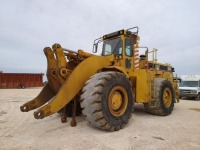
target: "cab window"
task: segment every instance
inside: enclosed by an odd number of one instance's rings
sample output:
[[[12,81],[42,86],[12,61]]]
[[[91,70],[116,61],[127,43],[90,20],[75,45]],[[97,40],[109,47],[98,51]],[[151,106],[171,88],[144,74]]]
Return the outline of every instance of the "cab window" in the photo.
[[[113,39],[104,41],[103,46],[102,55],[107,55],[116,54],[114,55],[118,54],[122,54],[122,40],[119,38],[115,38]]]
[[[133,56],[133,47],[130,39],[125,39],[125,54],[128,56]]]

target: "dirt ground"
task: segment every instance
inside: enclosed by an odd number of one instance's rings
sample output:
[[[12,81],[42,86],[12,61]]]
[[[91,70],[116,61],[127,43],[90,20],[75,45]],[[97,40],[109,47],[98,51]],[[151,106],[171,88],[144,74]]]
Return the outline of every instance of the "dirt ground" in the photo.
[[[145,113],[142,104],[136,104],[134,113],[128,124],[124,129],[114,132],[108,132],[100,130],[90,125],[83,116],[77,117],[78,127],[71,127],[70,124],[71,118],[68,118],[68,122],[63,125],[60,121],[60,115],[55,114],[42,120],[36,120],[33,116],[33,111],[25,113],[22,113],[19,108],[22,104],[35,97],[40,92],[41,88],[37,88],[35,89],[11,89],[7,90],[1,89],[0,92],[0,149],[5,150],[38,150],[42,149],[53,150],[124,150],[159,150],[164,149],[169,150],[200,150],[200,101],[188,100],[180,100],[180,103],[175,104],[174,112],[170,116],[164,117],[156,116]]]

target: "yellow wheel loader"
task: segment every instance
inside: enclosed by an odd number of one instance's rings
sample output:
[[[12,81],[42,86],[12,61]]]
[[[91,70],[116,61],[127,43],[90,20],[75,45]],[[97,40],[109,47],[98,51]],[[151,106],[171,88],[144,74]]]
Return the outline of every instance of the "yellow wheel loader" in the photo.
[[[23,113],[38,108],[40,108],[34,112],[34,117],[37,119],[42,119],[55,113],[61,113],[61,122],[67,122],[67,117],[72,117],[71,126],[76,126],[75,116],[78,115],[83,114],[90,123],[98,128],[110,131],[115,131],[124,127],[128,122],[132,115],[134,103],[143,103],[146,112],[156,115],[164,116],[169,115],[173,111],[174,103],[179,102],[177,81],[173,79],[174,68],[170,65],[157,62],[156,55],[158,50],[154,49],[150,52],[147,47],[143,47],[139,46],[138,26],[128,29],[119,31],[104,35],[104,36],[95,40],[93,47],[93,53],[97,53],[98,45],[102,44],[102,48],[101,55],[95,55],[81,50],[75,51],[63,48],[62,48],[60,44],[54,44],[51,50],[50,46],[43,49],[47,59],[47,83],[37,97],[21,106],[20,108]],[[145,53],[139,56],[139,51],[144,48],[146,49]],[[149,54],[153,53],[153,59],[149,61]]]

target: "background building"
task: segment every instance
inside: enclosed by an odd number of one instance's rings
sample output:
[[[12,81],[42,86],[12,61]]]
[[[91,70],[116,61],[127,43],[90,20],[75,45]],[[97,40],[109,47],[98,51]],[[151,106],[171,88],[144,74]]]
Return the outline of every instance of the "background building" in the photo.
[[[43,86],[43,75],[45,75],[41,73],[35,74],[37,73],[3,73],[1,70],[0,75],[0,89],[9,88],[18,88],[35,87],[39,87]]]

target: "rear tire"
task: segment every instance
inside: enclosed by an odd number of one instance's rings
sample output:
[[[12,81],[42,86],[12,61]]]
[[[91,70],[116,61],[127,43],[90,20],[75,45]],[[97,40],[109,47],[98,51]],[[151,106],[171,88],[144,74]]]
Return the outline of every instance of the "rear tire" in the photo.
[[[153,107],[150,106],[149,103],[145,103],[144,106],[146,112],[156,115],[165,116],[170,115],[173,110],[175,98],[174,93],[173,87],[171,83],[172,82],[170,82],[166,80],[158,80],[158,87],[160,84],[159,90],[156,92],[159,94],[154,94],[158,96],[155,99],[156,102],[154,103],[157,104]]]
[[[82,113],[85,115],[87,120],[93,125],[99,128],[104,130],[115,131],[120,129],[124,127],[128,122],[132,115],[133,105],[133,100],[132,89],[131,84],[129,80],[124,74],[117,72],[100,72],[102,73],[98,73],[93,76],[86,82],[85,86],[82,90],[83,94],[81,96],[81,106],[83,109]]]

